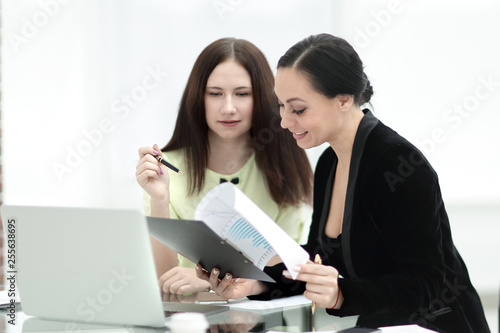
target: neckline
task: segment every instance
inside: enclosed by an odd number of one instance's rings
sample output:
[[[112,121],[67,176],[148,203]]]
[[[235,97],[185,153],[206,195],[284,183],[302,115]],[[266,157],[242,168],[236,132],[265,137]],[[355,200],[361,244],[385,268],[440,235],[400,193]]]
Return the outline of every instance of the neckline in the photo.
[[[255,159],[255,152],[253,152],[243,166],[237,171],[233,173],[229,174],[223,174],[207,168],[207,172],[219,178],[231,178],[238,177],[248,168],[250,164],[252,164]]]
[[[355,136],[352,150],[346,195],[344,206],[344,214],[342,222],[342,231],[339,235],[343,234],[342,247],[346,269],[350,276],[357,277],[351,259],[350,238],[350,234],[352,214],[352,208],[354,197],[354,193],[361,157],[363,153],[365,143],[369,135],[378,122],[378,120],[368,108],[363,110],[364,115],[360,122]],[[320,227],[319,232],[324,234],[327,237],[325,232],[326,224],[330,208],[334,177],[336,170],[336,166],[338,159],[334,150],[330,148],[335,157],[334,163],[326,184],[325,201],[323,205],[323,211],[320,218]]]
[[[364,147],[364,142],[366,138],[362,139],[362,143],[359,137],[366,131],[365,128],[367,128],[368,133],[371,132],[372,127],[370,124],[376,119],[369,109],[363,109],[364,116],[359,123],[354,140],[353,145],[349,170],[348,187],[349,189],[349,180],[351,180],[351,173],[353,168],[352,163],[356,159],[356,155],[361,153],[359,147],[361,143]],[[336,171],[336,167],[338,162],[338,156],[331,146],[327,149],[330,149],[335,157],[329,174],[326,183],[326,190],[325,201],[323,207],[323,213],[320,222],[320,231],[327,237],[331,239],[337,239],[327,236],[325,230],[331,203],[332,193]],[[344,226],[345,218],[345,212],[346,206],[344,206],[344,217],[342,221],[342,227]],[[346,203],[347,201],[347,192],[346,194]]]

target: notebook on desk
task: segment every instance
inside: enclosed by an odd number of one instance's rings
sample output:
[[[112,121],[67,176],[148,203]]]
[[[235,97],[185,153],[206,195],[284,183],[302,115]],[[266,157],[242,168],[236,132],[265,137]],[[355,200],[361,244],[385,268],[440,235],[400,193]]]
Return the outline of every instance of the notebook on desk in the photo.
[[[200,312],[210,315],[227,310],[227,307],[203,304],[166,303],[162,301],[158,285],[146,219],[140,212],[129,210],[58,207],[12,206],[1,206],[2,219],[15,227],[16,260],[12,270],[16,276],[22,311],[29,315],[51,319],[95,323],[161,327],[166,326],[165,310],[172,312]]]

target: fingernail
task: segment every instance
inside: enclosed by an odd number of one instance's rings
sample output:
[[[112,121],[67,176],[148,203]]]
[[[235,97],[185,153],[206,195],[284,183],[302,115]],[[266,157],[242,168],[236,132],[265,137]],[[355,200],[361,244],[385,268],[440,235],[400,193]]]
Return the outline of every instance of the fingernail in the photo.
[[[287,277],[290,277],[291,275],[288,270],[284,270],[282,274]]]
[[[199,265],[196,265],[195,268],[197,270],[199,270]]]
[[[160,166],[160,174],[163,175],[164,174]]]
[[[230,280],[231,278],[232,277],[228,274],[226,274],[225,277],[227,280]]]
[[[218,275],[218,270],[216,269],[215,268],[212,272],[212,274],[217,275]]]
[[[240,279],[239,281],[239,278],[236,278],[234,281],[234,283],[239,283]]]
[[[153,149],[153,153],[156,155],[160,154],[157,152],[159,151],[154,150]]]
[[[299,272],[301,269],[301,267],[299,266],[294,266],[294,271],[295,271]]]

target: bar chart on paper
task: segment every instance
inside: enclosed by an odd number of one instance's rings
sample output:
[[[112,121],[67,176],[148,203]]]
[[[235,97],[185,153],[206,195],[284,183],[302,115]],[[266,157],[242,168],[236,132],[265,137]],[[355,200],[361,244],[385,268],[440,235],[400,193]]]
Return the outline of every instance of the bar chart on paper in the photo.
[[[272,248],[262,235],[245,220],[243,218],[239,218],[236,222],[232,224],[226,234],[229,239],[233,240],[244,241],[248,239],[251,241],[253,247],[261,247],[265,249],[270,249]]]
[[[262,270],[268,262],[276,256],[283,262],[294,280],[299,273],[292,269],[297,265],[306,263],[309,259],[309,253],[291,237],[272,219],[235,185],[229,182],[225,182],[211,189],[198,204],[193,218],[202,221],[214,231],[224,242],[228,243],[242,254],[255,266]]]
[[[224,239],[238,249],[259,268],[263,269],[264,265],[277,253],[261,234],[236,211],[232,208],[226,205],[223,201],[218,198],[212,198],[209,207],[197,212],[200,214],[196,217],[202,220]]]

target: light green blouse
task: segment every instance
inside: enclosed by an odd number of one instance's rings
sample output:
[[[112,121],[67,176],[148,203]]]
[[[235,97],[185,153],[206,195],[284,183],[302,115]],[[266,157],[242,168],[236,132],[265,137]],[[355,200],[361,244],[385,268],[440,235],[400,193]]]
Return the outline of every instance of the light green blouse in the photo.
[[[304,204],[297,206],[288,206],[284,208],[280,208],[273,200],[268,190],[264,174],[258,169],[255,159],[255,154],[252,155],[246,163],[239,171],[229,175],[223,175],[208,169],[206,171],[204,187],[199,193],[188,196],[188,184],[186,172],[187,169],[184,157],[181,150],[163,152],[164,158],[185,173],[185,175],[178,174],[169,169],[170,183],[170,214],[171,218],[182,219],[194,219],[194,213],[197,206],[206,193],[219,184],[221,177],[229,181],[234,178],[238,178],[239,182],[236,186],[241,190],[272,219],[277,222],[280,227],[294,239],[301,244],[306,243],[311,219],[312,209],[310,205]],[[148,194],[144,192],[144,200],[145,214],[150,216],[150,198]],[[194,267],[193,263],[183,257],[179,256],[179,262],[181,266],[190,267]]]

